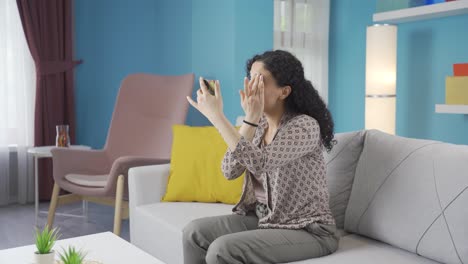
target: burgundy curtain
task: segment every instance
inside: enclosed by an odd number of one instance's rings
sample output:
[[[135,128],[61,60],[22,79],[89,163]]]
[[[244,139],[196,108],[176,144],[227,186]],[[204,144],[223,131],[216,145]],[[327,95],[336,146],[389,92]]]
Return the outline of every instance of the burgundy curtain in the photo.
[[[72,144],[75,139],[75,119],[73,67],[81,62],[73,60],[73,0],[17,0],[17,4],[27,42],[36,66],[37,85],[36,89],[34,137],[36,146],[55,145],[55,126],[61,124],[68,124],[70,128],[70,136]],[[41,200],[50,200],[53,186],[52,167],[51,159],[41,159],[39,166],[39,195]]]

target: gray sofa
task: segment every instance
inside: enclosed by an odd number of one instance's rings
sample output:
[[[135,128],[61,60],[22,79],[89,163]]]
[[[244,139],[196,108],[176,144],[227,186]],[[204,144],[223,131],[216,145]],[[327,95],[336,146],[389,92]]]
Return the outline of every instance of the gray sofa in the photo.
[[[336,134],[338,143],[330,153],[326,153],[328,186],[331,195],[330,206],[342,233],[338,251],[331,255],[319,258],[296,262],[305,264],[346,263],[468,263],[468,180],[468,146],[456,145],[434,141],[413,139],[389,135],[376,130]],[[130,237],[132,243],[167,263],[183,263],[181,238],[183,227],[192,220],[197,218],[231,213],[231,205],[198,203],[161,203],[169,173],[169,164],[134,168],[129,171],[130,217]]]

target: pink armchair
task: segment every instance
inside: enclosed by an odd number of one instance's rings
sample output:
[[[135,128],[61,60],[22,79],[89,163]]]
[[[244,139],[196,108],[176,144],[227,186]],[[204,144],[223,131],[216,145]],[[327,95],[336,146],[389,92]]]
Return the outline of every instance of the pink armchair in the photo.
[[[126,199],[128,191],[127,174],[128,168],[155,164],[168,163],[170,158],[172,138],[172,124],[184,124],[189,106],[186,97],[191,95],[194,78],[193,73],[179,76],[161,76],[145,74],[134,74],[124,78],[119,92],[105,146],[102,150],[81,150],[62,148],[56,148],[52,150],[53,160],[53,176],[55,182],[48,215],[48,226],[52,227],[57,206],[71,202],[88,201],[115,206],[114,225],[114,233],[120,236],[121,220],[128,218],[128,203]],[[59,195],[61,188],[71,193],[66,195]]]

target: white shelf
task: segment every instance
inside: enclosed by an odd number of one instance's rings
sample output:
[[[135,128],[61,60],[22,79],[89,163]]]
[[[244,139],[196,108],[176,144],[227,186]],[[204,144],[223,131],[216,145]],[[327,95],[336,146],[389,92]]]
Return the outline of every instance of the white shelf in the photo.
[[[459,15],[464,14],[468,14],[468,0],[458,0],[454,1],[423,6],[403,9],[392,11],[376,13],[373,16],[373,21],[381,23],[390,23],[394,24],[413,21],[436,18]]]
[[[457,114],[468,114],[468,105],[454,105],[440,104],[436,104],[435,108],[435,112],[438,113]]]

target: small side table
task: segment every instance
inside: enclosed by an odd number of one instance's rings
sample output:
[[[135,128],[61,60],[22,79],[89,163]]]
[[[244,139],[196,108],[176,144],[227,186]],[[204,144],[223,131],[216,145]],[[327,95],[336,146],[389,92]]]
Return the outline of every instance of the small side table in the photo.
[[[51,150],[57,146],[42,146],[40,147],[35,147],[29,148],[27,152],[34,157],[34,161],[35,193],[35,224],[37,227],[37,221],[39,213],[48,213],[48,211],[39,211],[39,192],[38,187],[39,183],[38,178],[38,160],[42,158],[51,158],[52,156]],[[77,215],[60,213],[56,213],[56,215],[68,216],[75,217],[86,217],[87,206],[87,202],[83,200],[83,215]],[[88,150],[92,147],[81,145],[73,145],[68,148],[73,149],[77,149]]]

